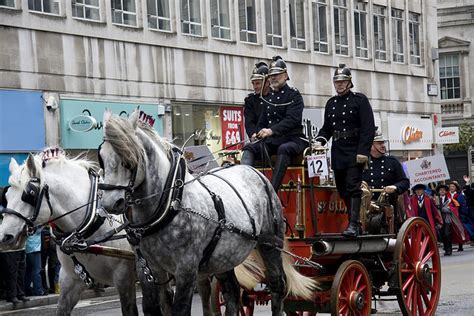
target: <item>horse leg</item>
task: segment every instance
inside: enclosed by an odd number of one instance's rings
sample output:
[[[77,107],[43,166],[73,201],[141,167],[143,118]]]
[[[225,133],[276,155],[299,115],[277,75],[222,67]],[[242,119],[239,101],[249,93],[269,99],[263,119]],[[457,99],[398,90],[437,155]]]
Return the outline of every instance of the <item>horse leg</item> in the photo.
[[[81,294],[86,288],[85,284],[79,279],[74,277],[74,272],[70,270],[69,274],[66,274],[65,270],[61,268],[60,276],[60,286],[61,290],[58,302],[56,313],[57,316],[66,316],[70,315],[72,310],[77,303],[80,299]],[[73,275],[71,278],[71,274]]]
[[[116,271],[114,278],[114,284],[117,289],[119,295],[121,306],[122,315],[137,316],[138,312],[136,298],[136,294],[135,279],[133,276],[134,266],[127,263],[127,266],[123,267],[119,267]]]
[[[177,267],[175,276],[176,282],[176,290],[172,310],[172,316],[191,316],[191,308],[194,291],[197,281],[197,267],[193,269],[193,268],[184,264]]]
[[[240,286],[238,282],[233,269],[226,272],[215,276],[219,281],[222,289],[222,293],[224,297],[226,304],[226,316],[238,316],[239,310]]]
[[[272,316],[281,316],[283,312],[283,301],[285,294],[285,276],[283,268],[281,252],[275,248],[263,245],[257,245],[258,249],[260,252],[263,259],[266,270],[265,272],[269,288],[271,292],[272,312]]]
[[[137,272],[141,287],[143,296],[142,303],[143,312],[145,316],[170,316],[172,312],[172,308],[173,296],[174,294],[169,282],[169,274],[160,268],[154,267],[154,272],[155,282],[151,282],[147,281],[140,265],[137,265]]]
[[[200,297],[202,302],[203,316],[212,316],[211,303],[211,283],[208,275],[204,275],[200,274],[197,278],[197,286]]]

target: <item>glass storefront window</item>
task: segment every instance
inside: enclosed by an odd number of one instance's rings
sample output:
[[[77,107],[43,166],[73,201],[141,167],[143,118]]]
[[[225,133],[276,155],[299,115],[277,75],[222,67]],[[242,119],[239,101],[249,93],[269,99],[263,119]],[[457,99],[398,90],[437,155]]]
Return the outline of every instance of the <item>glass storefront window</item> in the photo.
[[[172,104],[172,113],[173,119],[172,126],[174,142],[177,146],[182,146],[189,136],[195,133],[195,135],[185,146],[193,146],[204,145],[208,146],[211,152],[212,152],[222,149],[222,139],[221,124],[219,106],[207,105],[177,104]]]

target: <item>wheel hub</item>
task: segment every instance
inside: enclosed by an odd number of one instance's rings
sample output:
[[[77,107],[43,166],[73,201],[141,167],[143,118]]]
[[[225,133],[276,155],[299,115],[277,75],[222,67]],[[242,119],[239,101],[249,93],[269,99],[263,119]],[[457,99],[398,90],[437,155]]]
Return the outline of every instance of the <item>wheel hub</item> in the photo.
[[[425,281],[426,282],[430,282],[432,275],[430,266],[427,264],[422,264],[421,262],[417,262],[416,267],[416,276],[417,280],[421,282]]]
[[[350,297],[350,306],[351,310],[356,311],[361,311],[365,308],[364,294],[360,292],[354,291],[352,291]]]

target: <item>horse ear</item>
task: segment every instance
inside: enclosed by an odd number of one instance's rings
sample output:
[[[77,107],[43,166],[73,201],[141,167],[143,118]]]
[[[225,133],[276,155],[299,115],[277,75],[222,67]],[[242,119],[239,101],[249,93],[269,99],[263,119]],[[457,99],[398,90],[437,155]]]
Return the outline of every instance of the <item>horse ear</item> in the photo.
[[[105,128],[107,122],[110,118],[112,115],[112,111],[110,109],[106,108],[103,115],[103,127]]]
[[[19,169],[19,166],[17,162],[14,158],[11,158],[9,166],[9,172],[12,174],[18,167]]]
[[[30,153],[29,153],[26,164],[29,171],[29,173],[31,177],[35,177],[37,173],[36,166],[33,155]]]
[[[133,112],[130,117],[129,120],[132,125],[132,126],[135,130],[137,128],[140,115],[139,107],[137,107]]]

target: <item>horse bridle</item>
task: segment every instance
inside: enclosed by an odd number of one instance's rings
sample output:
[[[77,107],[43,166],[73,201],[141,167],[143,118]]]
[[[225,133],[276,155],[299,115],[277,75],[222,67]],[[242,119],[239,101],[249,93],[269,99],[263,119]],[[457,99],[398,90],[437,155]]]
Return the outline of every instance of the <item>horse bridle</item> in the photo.
[[[26,217],[19,212],[10,208],[4,208],[0,213],[1,214],[8,214],[13,215],[21,219],[26,223],[28,236],[35,233],[36,227],[35,222],[39,214],[44,197],[48,204],[50,212],[50,216],[52,217],[53,211],[50,199],[49,191],[49,187],[46,183],[41,189],[40,179],[36,177],[32,177],[28,182],[22,194],[21,200],[26,203],[34,207],[34,212],[32,216]]]
[[[138,166],[134,168],[129,170],[131,171],[131,176],[128,185],[124,186],[125,185],[116,185],[104,183],[98,183],[98,189],[103,191],[124,190],[125,192],[124,196],[127,205],[131,205],[138,204],[140,200],[133,200],[133,195],[135,191],[135,184],[138,170]],[[102,145],[108,140],[104,137],[102,142],[98,148],[98,160],[100,168],[105,171],[104,163],[101,157],[100,152]]]

